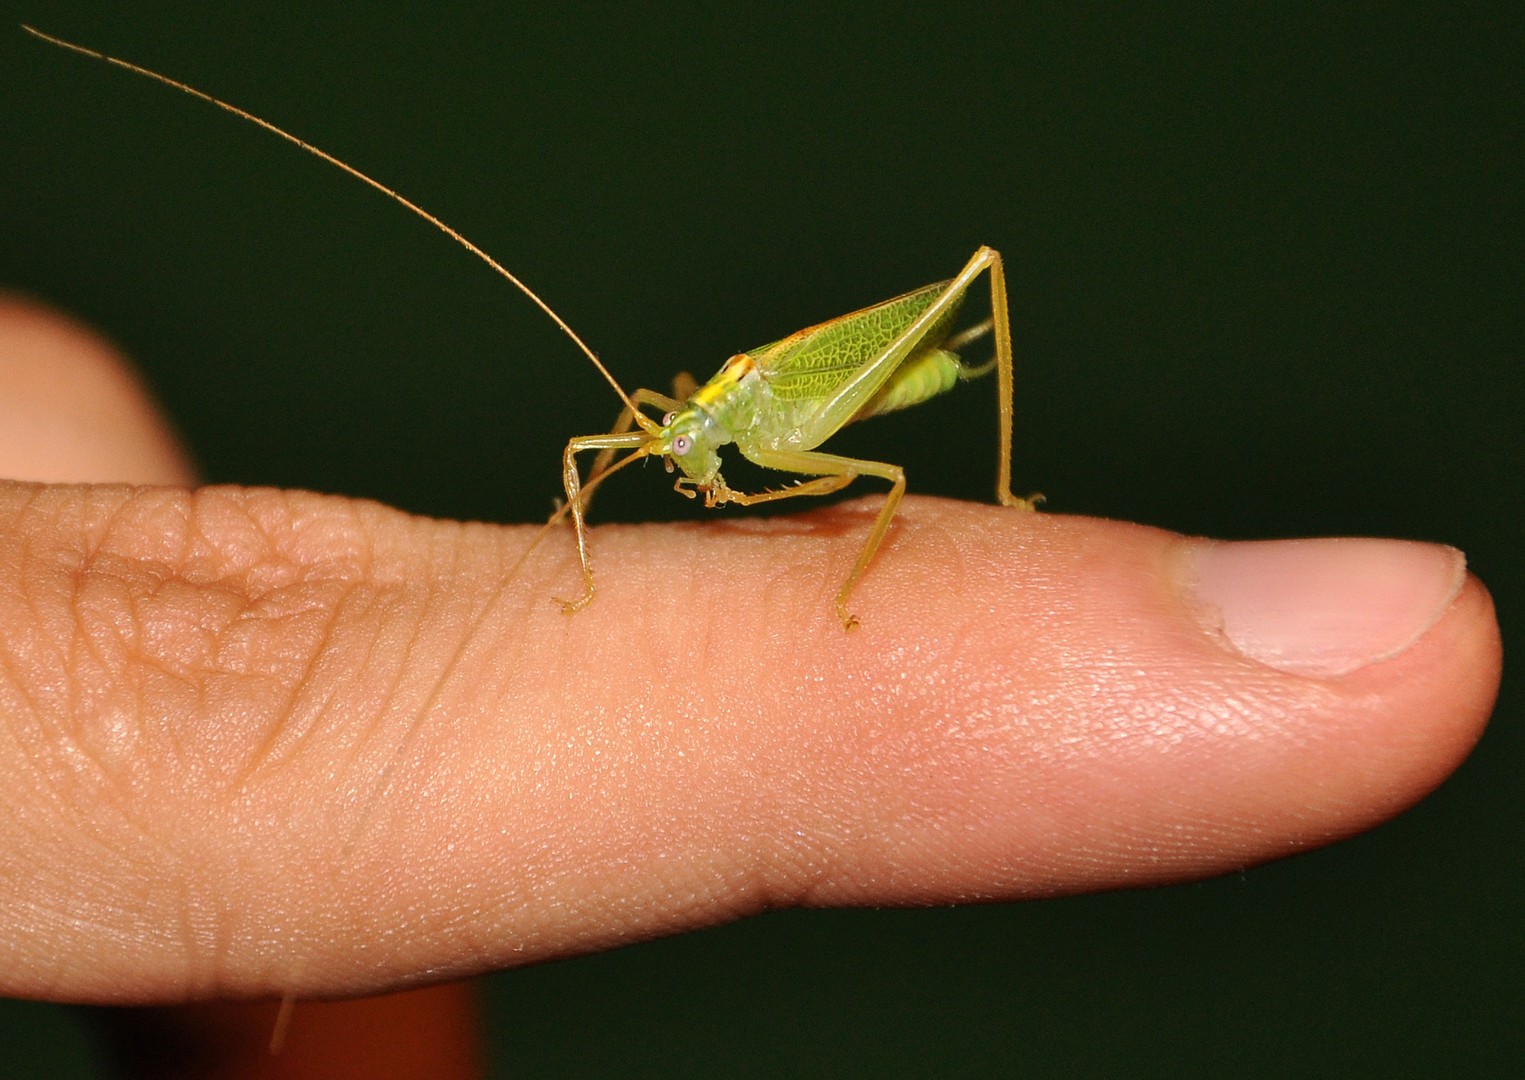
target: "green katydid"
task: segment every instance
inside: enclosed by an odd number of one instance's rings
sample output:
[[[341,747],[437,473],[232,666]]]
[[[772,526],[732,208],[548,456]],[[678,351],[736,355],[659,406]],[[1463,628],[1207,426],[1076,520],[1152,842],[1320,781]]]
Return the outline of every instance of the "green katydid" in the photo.
[[[255,124],[348,173],[441,230],[520,290],[571,339],[620,397],[624,408],[613,432],[571,438],[562,456],[566,503],[551,520],[572,517],[583,580],[583,594],[560,605],[572,614],[594,599],[594,583],[585,517],[592,491],[613,472],[639,458],[659,457],[679,473],[674,488],[691,499],[702,493],[706,506],[745,505],[837,492],[862,475],[889,481],[890,491],[834,602],[845,629],[858,625],[846,604],[882,542],[906,487],[900,466],[821,452],[816,448],[850,422],[916,405],[951,389],[956,383],[996,371],[1000,414],[997,498],[1002,505],[1031,510],[1042,497],[1018,498],[1009,486],[1014,387],[1007,295],[1001,256],[982,246],[955,277],[800,331],[771,344],[729,358],[714,377],[700,387],[688,375],[680,376],[672,396],[641,388],[629,395],[581,337],[532,289],[474,243],[413,202],[350,165],[257,116],[152,70],[22,26],[44,41],[158,81]],[[749,462],[810,478],[794,486],[753,493],[733,491],[722,477],[717,449],[732,443]],[[992,317],[957,334],[952,327],[964,298],[981,273],[989,276]],[[985,333],[993,336],[994,358],[978,366],[965,365],[957,353]],[[586,482],[581,476],[577,454],[599,452]],[[660,421],[641,411],[643,406],[665,411]]]
[[[801,331],[772,344],[735,355],[705,385],[673,397],[638,389],[612,434],[573,438],[565,449],[563,476],[584,578],[583,595],[562,605],[572,613],[592,600],[594,588],[584,517],[586,506],[575,456],[584,451],[600,451],[589,485],[630,460],[658,455],[679,472],[674,488],[689,497],[702,493],[706,505],[753,504],[838,491],[861,475],[882,478],[892,485],[873,527],[834,602],[845,628],[858,624],[847,608],[848,597],[882,542],[906,486],[900,466],[819,452],[815,448],[850,422],[919,404],[952,388],[957,382],[997,371],[1000,421],[997,497],[1003,505],[1032,509],[1036,500],[1017,498],[1010,489],[1013,375],[1007,301],[1001,257],[995,250],[982,246],[955,277]],[[717,448],[733,442],[743,457],[760,466],[814,477],[795,486],[757,493],[733,492],[721,475]],[[951,326],[971,285],[982,272],[990,277],[992,318],[953,336]],[[979,367],[966,366],[957,354],[965,344],[994,330],[995,358]],[[637,410],[637,404],[667,410],[659,423]],[[611,466],[611,454],[623,449],[631,453]]]

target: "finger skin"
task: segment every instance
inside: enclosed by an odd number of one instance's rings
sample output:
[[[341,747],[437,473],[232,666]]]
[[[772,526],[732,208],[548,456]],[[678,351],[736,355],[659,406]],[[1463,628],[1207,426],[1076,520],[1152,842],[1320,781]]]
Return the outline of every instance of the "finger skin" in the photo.
[[[0,491],[0,625],[6,626],[0,704],[6,722],[0,880],[15,918],[0,931],[0,969],[9,991],[105,1002],[224,995],[351,993],[556,957],[792,904],[910,904],[1025,897],[1199,877],[1326,842],[1391,816],[1443,780],[1476,741],[1496,693],[1499,645],[1488,594],[1471,579],[1429,631],[1401,654],[1333,680],[1283,674],[1228,649],[1184,610],[1175,567],[1188,540],[1143,526],[911,498],[853,600],[863,627],[845,635],[828,603],[877,507],[868,500],[791,518],[596,529],[597,600],[572,618],[551,603],[579,581],[569,537],[553,535],[521,562],[533,530],[421,520],[369,503],[290,491],[13,486]]]
[[[213,1001],[194,1007],[95,1010],[88,1014],[121,1076],[128,1076],[331,1077],[342,1060],[354,1075],[464,1077],[482,1074],[478,1014],[472,983],[455,981],[401,994],[303,1005],[278,1057],[268,1051],[276,1009],[270,1003]],[[0,296],[0,475],[29,480],[64,481],[118,480],[186,485],[195,481],[189,459],[129,364],[107,341],[71,320],[26,299]],[[90,878],[109,893],[115,883],[98,875]]]

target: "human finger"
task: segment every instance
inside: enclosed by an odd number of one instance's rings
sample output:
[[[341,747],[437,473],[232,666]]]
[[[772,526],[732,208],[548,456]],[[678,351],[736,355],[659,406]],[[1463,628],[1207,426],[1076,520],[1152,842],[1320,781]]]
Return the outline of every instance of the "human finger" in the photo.
[[[596,530],[600,594],[569,619],[548,598],[578,579],[568,544],[543,544],[521,563],[531,530],[422,520],[367,503],[289,491],[15,487],[0,494],[0,538],[16,558],[1,573],[11,800],[4,879],[30,899],[0,944],[11,990],[99,1000],[280,992],[344,994],[562,956],[791,904],[906,904],[1020,897],[1198,877],[1328,841],[1394,814],[1443,779],[1477,738],[1497,687],[1498,641],[1488,596],[1451,549],[1374,540],[1224,547],[1133,525],[912,498],[854,600],[862,628],[844,634],[828,602],[874,511],[857,502],[799,517]],[[80,874],[107,875],[114,888],[86,919],[57,917],[78,900]]]

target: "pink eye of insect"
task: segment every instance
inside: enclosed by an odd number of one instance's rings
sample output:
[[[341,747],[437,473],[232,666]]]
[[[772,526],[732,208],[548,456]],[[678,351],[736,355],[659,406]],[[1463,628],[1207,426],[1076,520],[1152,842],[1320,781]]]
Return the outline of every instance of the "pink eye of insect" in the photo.
[[[672,443],[672,454],[679,456],[685,455],[691,449],[692,441],[690,437],[685,435],[680,435],[675,438]]]
[[[669,427],[677,414],[673,411],[669,411],[664,416],[662,420],[662,427]]]

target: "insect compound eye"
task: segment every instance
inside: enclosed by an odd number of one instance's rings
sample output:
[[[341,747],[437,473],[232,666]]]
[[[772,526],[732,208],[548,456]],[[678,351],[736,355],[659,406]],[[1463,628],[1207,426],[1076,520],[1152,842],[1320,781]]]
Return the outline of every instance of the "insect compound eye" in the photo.
[[[692,447],[693,443],[692,439],[686,435],[680,435],[673,439],[671,446],[672,453],[677,456],[682,456],[688,453]]]
[[[677,414],[673,411],[669,411],[664,416],[662,420],[662,427],[670,427]]]

